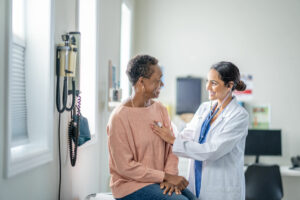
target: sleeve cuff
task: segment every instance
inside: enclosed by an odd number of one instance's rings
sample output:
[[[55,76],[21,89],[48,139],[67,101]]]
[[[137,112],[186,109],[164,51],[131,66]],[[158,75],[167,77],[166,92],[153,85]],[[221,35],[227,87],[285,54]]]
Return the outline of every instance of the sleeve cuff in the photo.
[[[169,170],[165,170],[165,174],[166,173],[173,175],[178,175],[178,170],[177,169],[171,170],[167,169]]]
[[[158,182],[160,183],[164,181],[165,174],[166,173],[162,171],[158,171],[157,178],[158,176]]]
[[[165,172],[163,171],[151,169],[153,170],[149,171],[148,170],[148,174],[151,176],[148,176],[148,181],[156,183],[160,183],[163,182],[165,176]]]
[[[172,147],[172,151],[174,154],[179,153],[184,151],[183,147],[182,143],[183,145],[183,140],[178,137],[178,138],[175,139]]]

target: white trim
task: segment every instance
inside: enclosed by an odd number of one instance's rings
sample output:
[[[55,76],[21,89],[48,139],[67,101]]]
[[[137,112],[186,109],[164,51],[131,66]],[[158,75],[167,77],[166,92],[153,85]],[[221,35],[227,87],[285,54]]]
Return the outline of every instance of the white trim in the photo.
[[[6,176],[8,178],[12,177],[22,172],[27,171],[33,168],[37,167],[41,165],[49,162],[53,160],[53,156],[52,153],[49,148],[32,144],[28,144],[30,145],[24,145],[13,148],[11,148],[11,161],[10,161]],[[18,152],[18,148],[23,150]]]
[[[95,21],[96,31],[95,35],[96,37],[96,52],[95,67],[95,71],[96,75],[95,80],[96,87],[95,88],[95,110],[96,108],[95,115],[95,130],[94,134],[91,134],[91,139],[83,144],[83,145],[78,147],[79,149],[83,149],[88,147],[97,143],[98,139],[99,127],[98,123],[100,119],[99,114],[99,103],[98,105],[99,99],[99,95],[98,93],[99,87],[97,83],[99,76],[99,66],[98,68],[99,62],[98,56],[99,49],[98,45],[97,45],[99,41],[99,32],[100,34],[98,23],[99,25],[99,19],[98,21],[99,16],[99,12],[97,12],[98,6],[99,4],[97,0],[95,0],[95,4],[96,4],[94,9],[95,9],[96,17]],[[80,0],[76,0],[76,4],[75,15],[76,15],[75,26],[76,30],[79,31],[79,24],[80,18],[79,20],[80,14]]]
[[[4,106],[5,111],[4,112],[6,117],[4,117],[4,129],[6,133],[5,136],[5,158],[4,175],[7,179],[9,176],[9,170],[10,154],[11,140],[10,142],[11,135],[9,123],[10,116],[9,113],[10,113],[9,106]],[[6,66],[10,66],[10,62],[12,38],[12,10],[12,2],[8,0],[7,9],[6,17],[7,15],[6,25],[6,29],[4,30],[8,30],[5,33],[6,40],[5,41],[5,48],[7,49],[5,58],[6,57],[7,58],[5,61]],[[5,74],[8,76],[5,76],[5,85],[6,83],[5,92],[5,96],[4,100],[5,105],[8,105],[9,99],[8,95],[9,93],[10,88],[9,79],[10,69],[11,68],[7,67],[6,68]]]
[[[91,135],[91,139],[80,146],[77,148],[81,149],[84,149],[88,147],[97,143],[98,138],[98,134],[95,133],[94,135]]]
[[[96,69],[95,73],[96,73],[95,85],[96,83],[95,91],[96,89],[95,94],[96,101],[95,99],[96,104],[95,106],[96,110],[95,115],[95,121],[97,125],[95,125],[95,133],[91,139],[90,143],[92,144],[96,144],[97,143],[100,131],[99,124],[96,122],[100,122],[100,104],[97,102],[100,102],[100,97],[99,99],[100,92],[98,92],[99,90],[99,86],[98,81],[100,78],[99,73],[100,75],[100,67],[99,56],[96,56],[95,65]],[[100,12],[98,12],[100,4],[99,1],[96,0],[96,6],[95,4],[96,14],[95,24],[96,28],[96,55],[99,55],[99,50],[100,48],[98,44],[99,44],[100,38],[99,40],[100,30],[100,19],[99,21]]]
[[[28,143],[17,146],[12,146],[12,140],[11,142],[12,135],[11,131],[10,112],[9,94],[10,88],[9,79],[11,72],[10,65],[11,67],[11,55],[13,38],[12,31],[12,0],[8,1],[7,10],[6,41],[5,46],[7,50],[6,60],[5,62],[7,67],[5,72],[7,76],[5,80],[6,87],[5,92],[5,121],[4,123],[6,135],[5,140],[6,141],[5,148],[5,158],[4,177],[9,178],[18,174],[36,167],[49,162],[53,160],[53,129],[54,107],[54,49],[54,0],[50,0],[50,7],[51,11],[50,22],[50,65],[49,63],[50,70],[50,74],[49,93],[53,94],[50,96],[49,103],[46,107],[49,113],[47,121],[49,125],[46,137],[46,141],[44,141],[44,144],[38,142],[40,141],[34,141],[29,138]],[[19,148],[22,151],[18,151]]]
[[[79,31],[79,19],[80,21],[79,17],[80,9],[79,5],[80,7],[80,2],[79,1],[81,0],[76,0],[75,11],[76,20],[75,21],[75,30],[78,31]]]
[[[115,101],[110,101],[109,103],[108,101],[108,106],[110,109],[114,109],[116,107],[121,105],[122,103],[123,102]]]
[[[134,2],[131,0],[122,0],[121,7],[120,6],[121,12],[121,25],[120,32],[121,30],[120,39],[120,60],[119,75],[120,87],[122,90],[122,96],[121,101],[125,100],[126,99],[130,96],[131,90],[131,85],[129,80],[125,73],[127,66],[128,60],[129,62],[132,55],[133,47],[133,34],[134,26],[133,22],[134,14]],[[129,22],[126,16],[124,19],[124,14],[123,5],[128,8],[129,14]],[[127,31],[122,29],[127,29],[128,25],[129,27],[128,39],[124,34],[127,35]],[[109,103],[109,108],[113,108],[115,107],[114,103]],[[128,52],[128,58],[126,58],[127,54],[123,52]],[[126,49],[127,43],[128,41],[128,49]],[[129,24],[125,23],[128,22]]]
[[[133,12],[134,4],[132,1],[133,0],[122,0],[121,7],[123,2],[124,3],[128,6],[127,7],[132,11],[130,12]]]
[[[12,43],[16,43],[23,46],[24,47],[26,47],[26,44],[24,40],[19,37],[15,35],[12,35]]]

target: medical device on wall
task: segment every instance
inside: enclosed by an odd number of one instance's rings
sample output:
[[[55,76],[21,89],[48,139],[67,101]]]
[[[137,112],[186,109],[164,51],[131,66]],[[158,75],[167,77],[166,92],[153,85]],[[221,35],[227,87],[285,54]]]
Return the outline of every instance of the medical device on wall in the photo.
[[[80,69],[79,60],[79,55],[78,57],[80,46],[80,32],[71,32],[66,34],[62,35],[62,39],[64,43],[57,45],[56,54],[56,64],[57,86],[56,84],[57,89],[56,104],[58,112],[61,113],[65,111],[65,110],[70,111],[74,108],[75,102],[76,90],[78,95],[80,88],[79,89],[80,83],[79,85],[80,78],[79,73]],[[70,107],[67,107],[67,102],[68,94],[72,94],[72,103]],[[61,94],[60,87],[60,78],[63,78],[62,105],[61,103],[60,94]]]
[[[63,43],[57,45],[56,50],[56,73],[57,77],[56,94],[56,105],[57,109],[60,114],[66,111],[71,111],[71,120],[69,123],[68,132],[69,150],[71,165],[75,166],[76,161],[77,157],[77,148],[79,144],[80,130],[81,132],[80,124],[80,120],[83,119],[80,108],[81,104],[80,89],[80,61],[79,63],[80,55],[80,32],[70,32],[62,35],[62,39]],[[60,88],[62,84],[63,87],[62,92]],[[68,103],[68,98],[70,95],[70,98]],[[88,129],[88,125],[84,126]],[[64,81],[61,83],[61,78]],[[67,106],[69,102],[70,106]]]

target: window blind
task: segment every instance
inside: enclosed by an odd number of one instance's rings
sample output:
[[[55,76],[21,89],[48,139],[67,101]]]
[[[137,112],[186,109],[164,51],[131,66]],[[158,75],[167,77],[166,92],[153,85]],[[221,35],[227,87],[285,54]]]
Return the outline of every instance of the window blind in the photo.
[[[27,137],[27,114],[26,91],[26,81],[25,58],[25,44],[21,41],[19,42],[13,41],[12,46],[11,68],[10,85],[10,93],[11,111],[10,109],[12,136],[13,142],[14,140]]]

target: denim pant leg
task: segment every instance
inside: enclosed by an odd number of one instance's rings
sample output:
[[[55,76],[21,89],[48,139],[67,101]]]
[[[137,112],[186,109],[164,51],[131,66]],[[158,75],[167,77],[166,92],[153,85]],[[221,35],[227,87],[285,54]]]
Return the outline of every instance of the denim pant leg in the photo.
[[[182,192],[185,194],[178,195],[174,193],[171,195],[163,194],[163,190],[161,189],[159,184],[152,184],[142,188],[137,191],[122,198],[116,199],[119,200],[193,200],[197,198],[193,198],[193,194],[188,190],[187,189]],[[186,194],[187,196],[183,195]]]
[[[183,195],[189,199],[190,200],[197,200],[197,198],[190,190],[186,188],[186,190],[185,188],[182,192],[182,196]]]
[[[167,200],[197,200],[196,196],[189,190],[187,189],[183,189],[185,190],[181,191],[181,195],[176,195],[178,194],[174,193],[170,196],[168,194],[167,197],[164,199]]]

